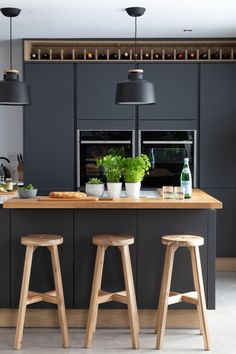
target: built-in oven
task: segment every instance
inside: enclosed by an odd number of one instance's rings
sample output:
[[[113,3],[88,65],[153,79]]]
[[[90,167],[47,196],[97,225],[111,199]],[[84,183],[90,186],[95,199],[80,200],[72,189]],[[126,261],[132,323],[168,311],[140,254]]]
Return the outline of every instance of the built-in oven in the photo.
[[[86,130],[77,130],[77,184],[78,188],[83,187],[88,180],[93,177],[101,178],[105,182],[102,169],[97,167],[96,160],[101,158],[105,155],[109,154],[116,155],[120,155],[124,157],[134,156],[134,130],[96,130],[92,131]]]
[[[142,187],[161,187],[164,185],[176,186],[180,185],[180,176],[183,166],[184,158],[189,157],[189,163],[193,181],[193,186],[196,187],[196,151],[197,153],[196,144],[197,138],[195,130],[182,131],[143,131],[139,131],[139,152],[147,154],[151,163],[151,168],[148,175],[144,179],[142,183]]]

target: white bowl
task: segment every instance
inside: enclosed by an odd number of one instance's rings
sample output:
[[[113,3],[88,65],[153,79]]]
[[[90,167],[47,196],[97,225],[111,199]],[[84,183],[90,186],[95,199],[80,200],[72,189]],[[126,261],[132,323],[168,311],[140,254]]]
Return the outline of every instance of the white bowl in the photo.
[[[32,198],[36,197],[37,193],[37,189],[33,189],[29,190],[18,189],[18,193],[20,198]]]

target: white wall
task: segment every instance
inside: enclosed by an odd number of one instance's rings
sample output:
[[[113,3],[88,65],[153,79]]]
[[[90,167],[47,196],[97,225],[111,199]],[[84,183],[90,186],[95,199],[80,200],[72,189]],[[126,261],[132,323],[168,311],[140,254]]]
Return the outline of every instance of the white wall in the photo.
[[[17,163],[16,154],[23,151],[23,111],[22,107],[0,106],[0,156],[7,156],[12,160],[11,167],[13,174],[14,179],[16,179],[14,170]],[[9,68],[9,41],[0,41],[0,80],[4,79],[3,78],[3,71]],[[22,40],[13,40],[13,68],[20,70],[20,76],[22,73]]]

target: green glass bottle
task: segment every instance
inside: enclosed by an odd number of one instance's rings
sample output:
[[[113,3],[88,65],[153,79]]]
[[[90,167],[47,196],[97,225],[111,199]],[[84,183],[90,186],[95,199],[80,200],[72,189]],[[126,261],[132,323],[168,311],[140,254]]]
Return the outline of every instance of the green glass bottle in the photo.
[[[180,183],[181,187],[184,187],[184,192],[185,198],[191,198],[192,194],[192,179],[191,172],[189,166],[189,158],[184,158],[184,163],[182,171],[180,177]]]

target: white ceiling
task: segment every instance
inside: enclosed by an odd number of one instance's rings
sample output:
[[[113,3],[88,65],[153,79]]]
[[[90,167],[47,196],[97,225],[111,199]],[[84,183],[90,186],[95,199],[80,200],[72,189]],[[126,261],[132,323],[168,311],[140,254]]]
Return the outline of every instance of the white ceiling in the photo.
[[[0,1],[0,7],[17,7],[23,9],[18,18],[13,20],[13,38],[128,38],[134,36],[134,19],[128,16],[124,10],[126,7],[135,6],[141,6],[146,7],[146,12],[142,17],[138,19],[138,37],[151,38],[185,38],[236,37],[236,0],[14,0]],[[9,38],[9,20],[0,13],[0,41]],[[192,28],[194,32],[184,32],[183,28]]]

